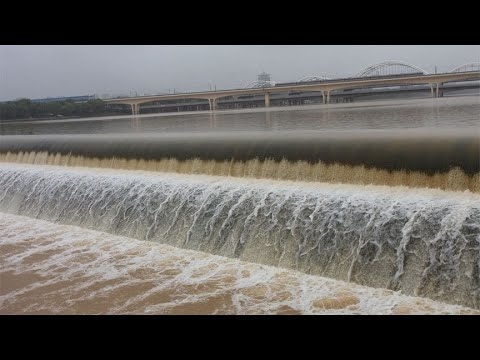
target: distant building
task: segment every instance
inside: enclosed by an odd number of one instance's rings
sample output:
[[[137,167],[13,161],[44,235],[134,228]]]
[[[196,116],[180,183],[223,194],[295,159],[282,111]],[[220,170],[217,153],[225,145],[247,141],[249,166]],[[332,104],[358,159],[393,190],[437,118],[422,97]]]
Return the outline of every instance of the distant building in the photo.
[[[257,81],[262,82],[271,82],[271,75],[265,72],[263,72],[258,75],[257,76]]]
[[[97,96],[93,95],[85,95],[83,96],[60,97],[51,98],[35,99],[30,100],[34,103],[44,103],[55,102],[66,101],[70,101],[78,103],[86,102],[91,100],[95,100]]]

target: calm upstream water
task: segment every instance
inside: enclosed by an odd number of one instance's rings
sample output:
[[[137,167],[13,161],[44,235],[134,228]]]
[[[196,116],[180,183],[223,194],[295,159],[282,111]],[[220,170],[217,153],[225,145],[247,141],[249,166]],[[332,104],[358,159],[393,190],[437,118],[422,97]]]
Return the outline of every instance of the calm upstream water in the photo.
[[[480,123],[480,96],[466,96],[464,97],[448,97],[435,99],[396,100],[376,102],[366,102],[343,104],[331,104],[327,107],[323,105],[308,105],[292,107],[251,109],[230,111],[175,113],[167,113],[158,115],[140,115],[136,120],[129,116],[75,119],[65,120],[24,121],[1,125],[2,135],[53,134],[89,134],[136,133],[195,132],[272,131],[333,130],[435,128],[461,128],[474,129],[478,134]]]
[[[480,96],[403,100],[279,108],[84,119],[16,122],[1,125],[0,150],[0,277],[0,313],[308,313],[474,313],[480,306]]]

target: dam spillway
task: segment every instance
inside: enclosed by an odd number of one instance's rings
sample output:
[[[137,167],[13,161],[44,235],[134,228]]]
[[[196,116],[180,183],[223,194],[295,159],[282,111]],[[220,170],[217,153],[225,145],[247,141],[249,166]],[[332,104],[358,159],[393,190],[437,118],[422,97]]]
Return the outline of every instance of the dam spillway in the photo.
[[[156,241],[181,247],[268,265],[284,267],[370,286],[399,290],[410,295],[422,295],[434,298],[441,292],[441,299],[474,307],[478,306],[480,284],[478,280],[480,257],[478,250],[480,235],[480,196],[424,190],[408,192],[401,188],[396,189],[339,185],[296,185],[258,181],[224,180],[220,178],[206,178],[191,176],[137,174],[127,172],[69,169],[58,167],[18,166],[0,166],[0,211],[71,225],[79,226],[143,240]]]
[[[459,118],[458,126],[448,122],[441,104],[433,108],[431,102],[418,104],[420,113],[438,113],[439,124],[430,119],[419,127],[356,129],[340,128],[308,129],[305,123],[296,130],[282,128],[257,131],[242,128],[226,131],[222,127],[202,130],[148,132],[141,124],[144,118],[131,119],[132,133],[88,132],[73,134],[66,132],[32,135],[19,135],[10,130],[0,138],[0,211],[6,223],[15,222],[16,217],[64,225],[70,232],[75,227],[101,232],[107,237],[122,237],[226,258],[245,264],[261,264],[320,278],[326,278],[479,309],[480,275],[480,169],[478,120],[471,119],[480,114],[477,99],[458,100],[470,115]],[[0,294],[0,303],[9,304],[15,297]],[[366,105],[358,114],[362,120],[371,109]],[[398,113],[409,104],[393,107]],[[347,308],[351,298],[346,296],[344,300]],[[95,119],[81,125],[97,124]],[[222,123],[220,112],[215,121]],[[281,118],[290,112],[281,110]],[[342,111],[339,107],[337,117],[341,118]],[[450,104],[457,100],[441,100]],[[382,114],[393,115],[385,109]]]
[[[445,131],[432,134],[427,131],[417,130],[415,131],[379,131],[372,133],[367,131],[345,132],[324,131],[320,132],[287,132],[271,133],[239,132],[235,133],[163,134],[150,134],[144,133],[134,136],[122,134],[96,135],[74,135],[4,136],[0,145],[0,153],[39,152],[54,154],[81,156],[88,158],[117,158],[150,160],[175,159],[181,161],[197,159],[204,160],[243,162],[256,159],[260,161],[270,160],[277,162],[284,160],[291,162],[303,161],[312,164],[320,162],[330,165],[335,163],[352,166],[363,166],[391,171],[402,170],[422,172],[432,174],[439,172],[446,172],[457,166],[470,176],[480,172],[479,136],[468,131]]]
[[[139,134],[133,136],[113,134],[109,135],[82,135],[4,136],[0,145],[0,161],[37,164],[102,167],[198,174],[324,182],[439,188],[449,190],[468,190],[474,192],[480,192],[480,166],[479,137],[471,133],[450,131],[431,135],[421,131],[411,132],[382,132],[373,134],[358,132],[354,133],[342,132],[259,134],[254,133],[180,134],[159,135]]]

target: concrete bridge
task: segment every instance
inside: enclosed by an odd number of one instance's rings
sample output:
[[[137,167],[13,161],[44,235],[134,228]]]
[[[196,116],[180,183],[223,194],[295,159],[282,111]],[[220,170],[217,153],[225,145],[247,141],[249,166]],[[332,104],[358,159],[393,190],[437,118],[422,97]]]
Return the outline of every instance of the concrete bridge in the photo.
[[[330,94],[332,91],[373,87],[382,87],[408,85],[426,84],[430,85],[432,97],[438,97],[441,85],[445,83],[454,82],[480,80],[480,70],[475,71],[455,72],[436,74],[407,74],[393,77],[375,78],[361,78],[339,79],[326,80],[312,84],[306,83],[295,83],[287,85],[274,86],[258,88],[238,89],[198,92],[148,96],[134,97],[105,100],[106,103],[113,104],[123,104],[130,105],[132,110],[133,116],[139,114],[139,108],[141,104],[166,100],[185,99],[201,99],[209,101],[210,110],[214,111],[217,106],[217,100],[221,98],[243,95],[264,95],[265,103],[266,108],[270,106],[270,95],[276,93],[283,93],[292,91],[297,92],[317,92],[321,93],[324,105],[330,103]]]

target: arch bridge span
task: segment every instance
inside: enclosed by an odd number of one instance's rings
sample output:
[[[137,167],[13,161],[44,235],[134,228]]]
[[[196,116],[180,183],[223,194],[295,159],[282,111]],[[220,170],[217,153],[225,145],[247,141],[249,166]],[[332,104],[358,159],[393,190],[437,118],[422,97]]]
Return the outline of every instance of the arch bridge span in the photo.
[[[392,75],[409,74],[419,74],[428,75],[428,72],[414,65],[400,61],[389,60],[367,66],[358,73],[357,73],[355,77],[361,77],[384,76]]]
[[[376,78],[358,78],[331,80],[313,84],[309,83],[297,83],[285,85],[278,84],[275,86],[256,88],[236,89],[175,94],[113,99],[104,101],[110,104],[122,104],[131,105],[133,115],[138,115],[140,104],[157,101],[177,99],[202,99],[209,100],[210,110],[215,110],[217,100],[224,97],[244,95],[264,95],[266,108],[270,105],[270,95],[276,93],[284,93],[292,91],[301,92],[311,92],[316,91],[321,92],[324,103],[329,103],[331,91],[372,87],[382,87],[408,85],[425,84],[430,85],[433,97],[439,97],[439,89],[442,84],[447,82],[480,80],[480,70],[476,71],[460,72],[455,72],[440,74],[407,74],[400,76]]]
[[[469,63],[461,65],[455,68],[450,71],[452,73],[467,72],[476,71],[480,71],[480,62],[471,62],[473,63]]]

